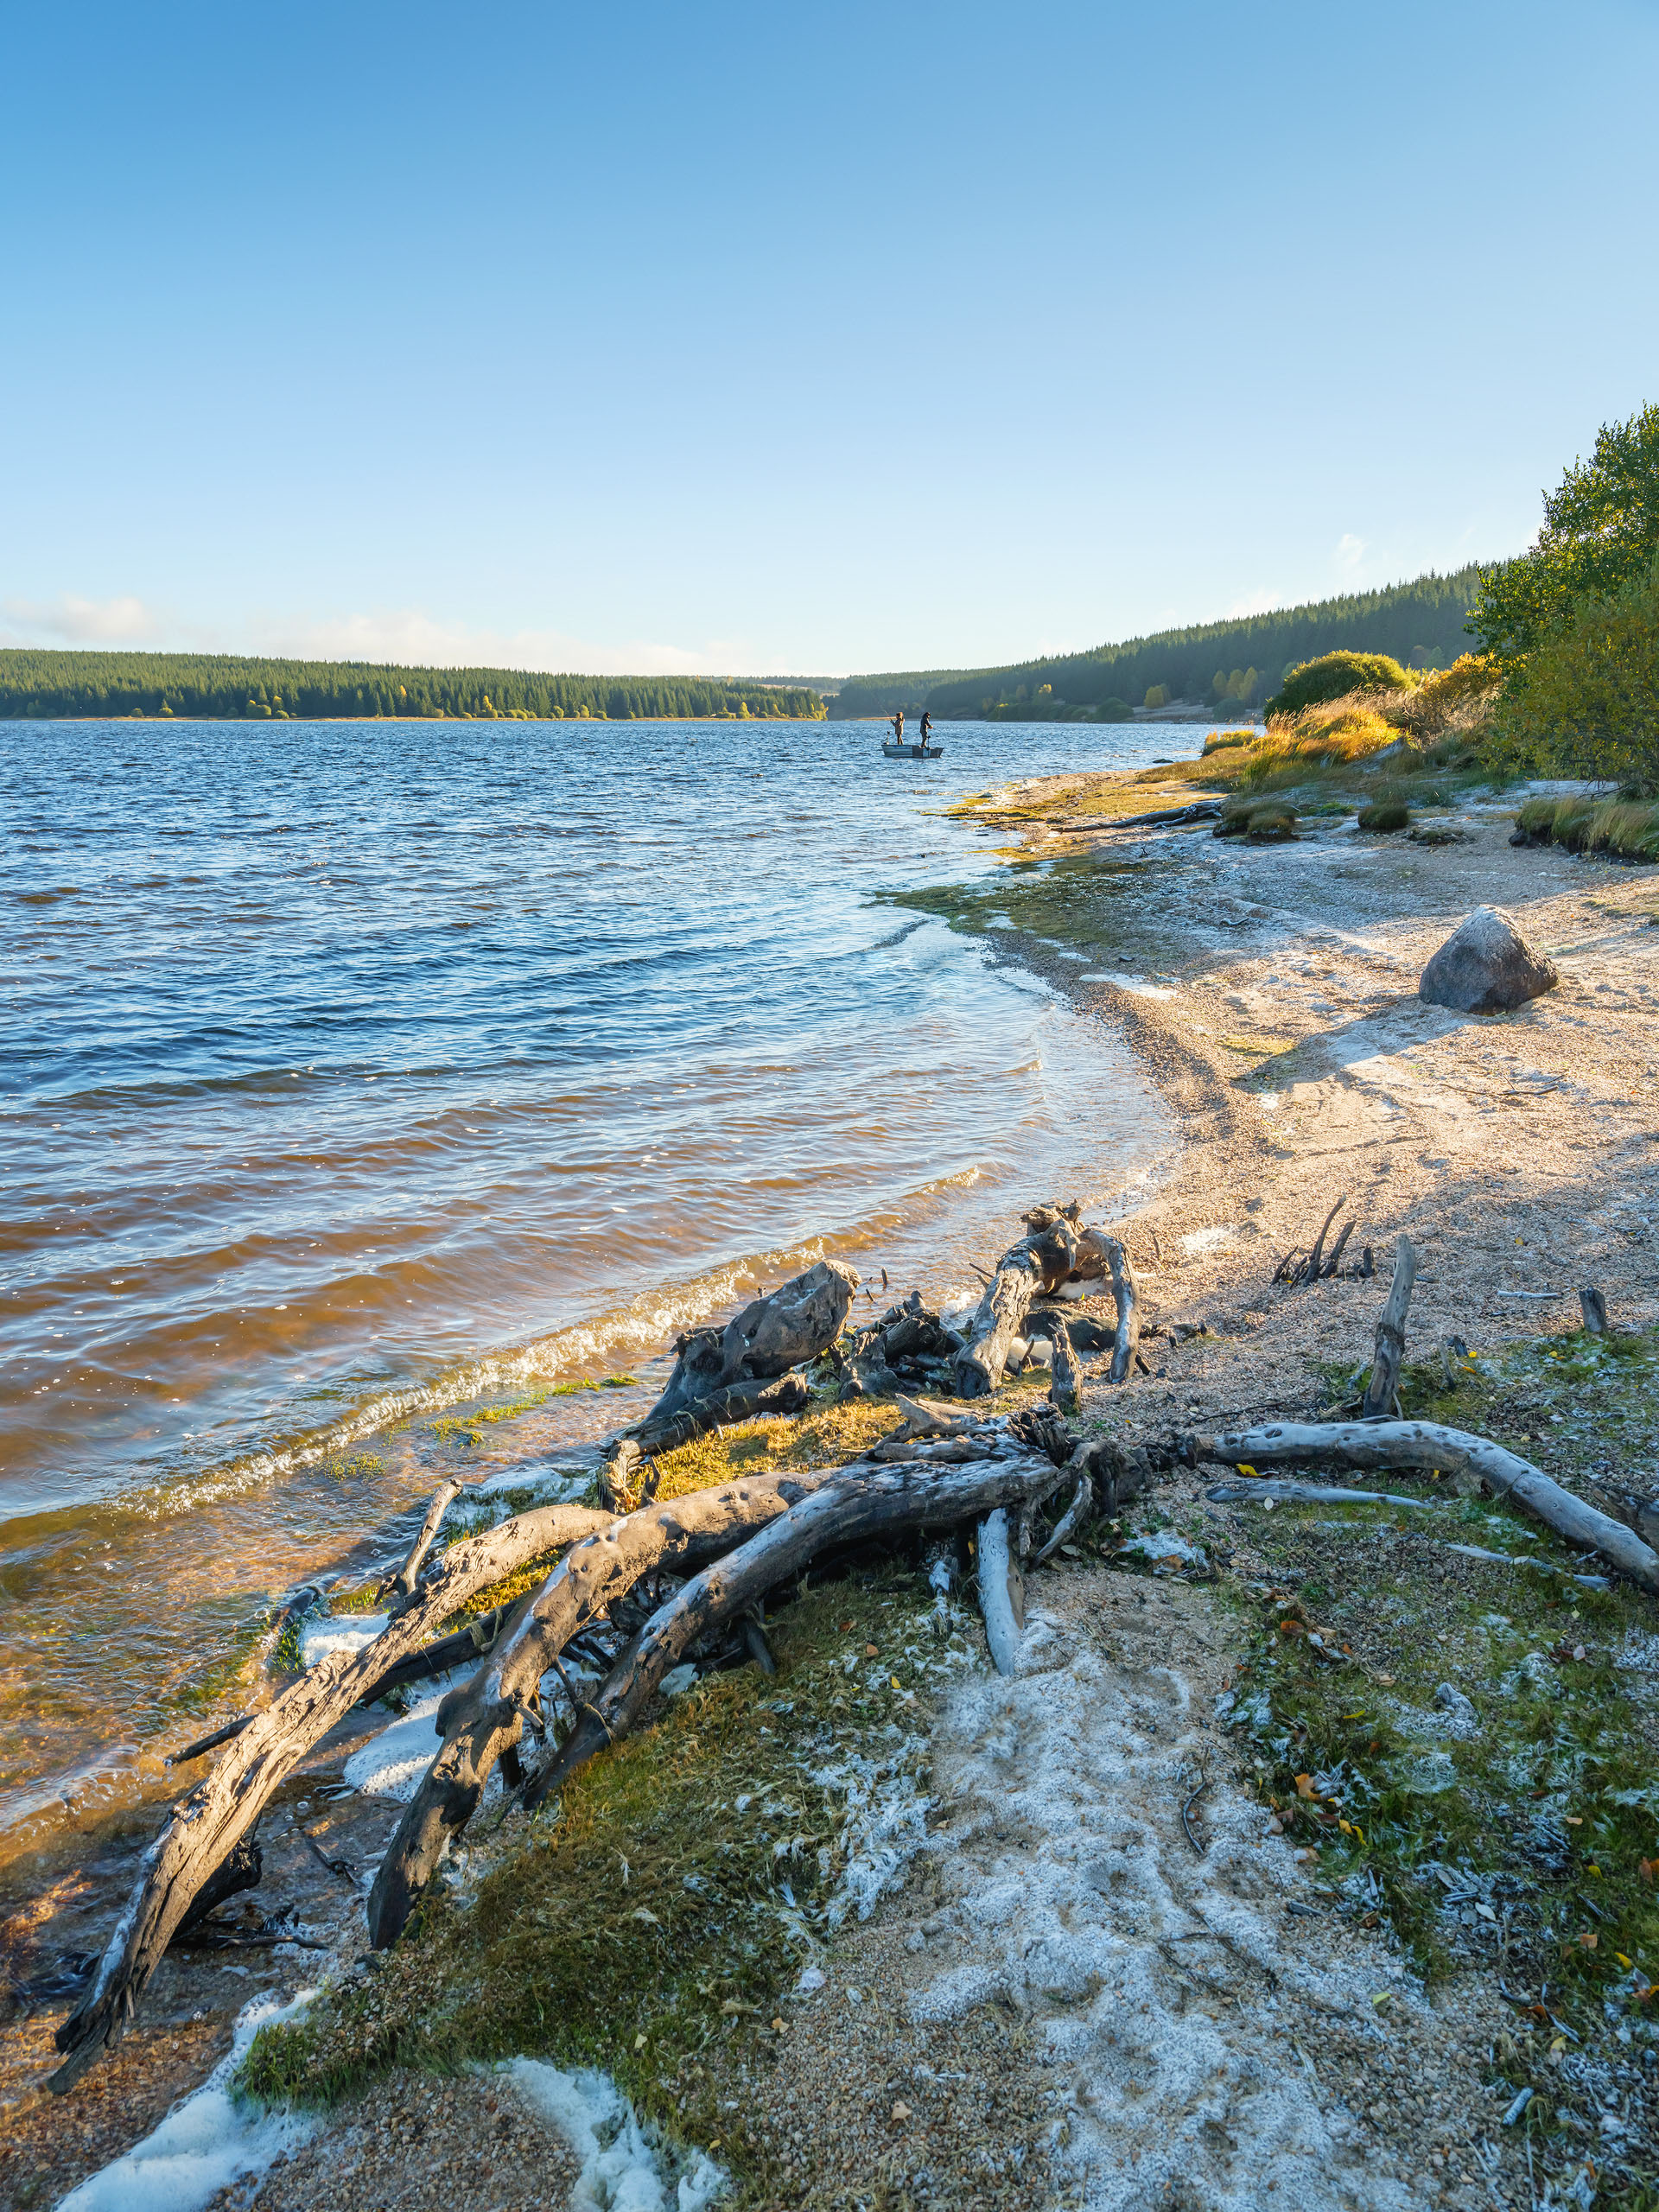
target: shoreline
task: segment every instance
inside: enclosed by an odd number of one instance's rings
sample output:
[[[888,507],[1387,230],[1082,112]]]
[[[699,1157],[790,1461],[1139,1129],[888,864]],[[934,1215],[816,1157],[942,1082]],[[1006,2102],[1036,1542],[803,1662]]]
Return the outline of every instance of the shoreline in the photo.
[[[1659,1064],[1659,874],[1506,844],[1513,799],[1472,798],[1456,811],[1465,842],[1420,850],[1325,824],[1298,855],[1216,846],[1200,831],[1055,830],[1054,803],[1113,779],[1052,778],[1019,787],[1020,839],[1077,890],[1077,937],[1012,926],[986,931],[995,958],[1020,963],[1116,1032],[1169,1109],[1178,1142],[1149,1190],[1128,1193],[1120,1222],[1157,1324],[1204,1328],[1182,1344],[1158,1339],[1155,1373],[1125,1394],[1088,1380],[1084,1413],[1147,1440],[1229,1418],[1313,1409],[1320,1376],[1367,1357],[1395,1236],[1408,1230],[1425,1256],[1411,1313],[1408,1360],[1460,1333],[1478,1360],[1576,1325],[1575,1283],[1598,1281],[1619,1329],[1652,1329],[1659,1307],[1651,1240],[1616,1216],[1615,1174],[1659,1196],[1659,1149],[1646,1131],[1644,1095]],[[1266,1884],[1256,1916],[1274,1938],[1257,1997],[1271,2013],[1284,1986],[1325,2026],[1293,2071],[1308,2110],[1295,2122],[1241,2095],[1259,2156],[1287,2178],[1279,2202],[1363,2207],[1506,2203],[1516,2143],[1473,2112],[1496,2041],[1516,2024],[1482,1974],[1463,1970],[1429,1993],[1379,1934],[1325,1925],[1291,1897],[1311,1879],[1236,1748],[1199,1716],[1238,1679],[1250,1637],[1206,1592],[1080,1561],[1042,1590],[1048,1657],[1020,1681],[955,1694],[935,1729],[939,1843],[877,1914],[836,1947],[824,1989],[782,2002],[787,2031],[769,2071],[728,2074],[762,2124],[786,2130],[816,2099],[830,2114],[905,2043],[924,2081],[945,2056],[987,2099],[976,2141],[1007,2183],[986,2205],[1140,2204],[1098,2177],[1123,2159],[1083,2106],[1042,2158],[1022,2168],[1054,2107],[1038,2027],[1071,2019],[1077,1999],[1027,1990],[1012,2043],[981,2031],[974,2007],[944,2020],[950,2051],[918,2034],[946,1978],[988,1987],[1009,1971],[996,1927],[966,1908],[1015,1867],[1038,1896],[1072,1863],[1075,1841],[1035,1813],[1025,1776],[1001,1773],[1007,1812],[986,1816],[980,1727],[1038,1726],[1046,1684],[1084,1666],[1103,1620],[1117,1655],[1083,1726],[1109,1727],[1112,1701],[1135,1703],[1152,1675],[1182,1684],[1174,1744],[1205,1759],[1227,1864]],[[1125,2144],[1175,2130],[1179,2015],[1243,2084],[1274,2065],[1287,2027],[1202,1994],[1148,1986],[1143,2083],[1118,2082],[1103,2039],[1087,2060]],[[1504,903],[1562,969],[1559,988],[1506,1017],[1457,1017],[1421,1006],[1414,982],[1427,956],[1476,903]],[[1176,1474],[1153,1494],[1157,1522],[1196,1527],[1232,1576],[1272,1584],[1285,1570],[1255,1517],[1206,1508],[1200,1479]],[[1268,1281],[1282,1250],[1308,1242],[1344,1189],[1376,1255],[1376,1276],[1286,1292]],[[130,2138],[169,2075],[152,2047],[146,2086],[137,2035],[106,2077]],[[1150,1828],[1165,1821],[1162,1768],[1119,1773],[1122,1807]],[[1157,1880],[1204,1918],[1178,1827],[1164,1847]],[[844,2113],[867,2180],[893,2164],[893,2134]],[[1412,2087],[1380,2120],[1376,2075],[1394,2053]],[[1534,1456],[1606,1507],[1611,1485],[1560,1466],[1535,1443]],[[842,2139],[812,2138],[804,2180],[837,2167]],[[376,2123],[342,2111],[321,2140],[340,2143]],[[1216,2204],[1254,2204],[1263,2163]],[[224,2014],[214,2039],[190,2059],[197,2079],[229,2036]],[[1380,2028],[1360,1990],[1366,1979],[1395,2008]],[[339,1955],[353,1948],[352,1906],[337,1904]],[[987,828],[1007,828],[1012,803],[981,803]],[[1323,2160],[1328,2194],[1306,2196],[1306,2176]],[[1562,1290],[1550,1305],[1507,1295],[1515,1288]],[[180,2016],[202,1969],[180,1967]],[[291,1888],[305,1865],[296,1844],[280,1877]],[[1139,803],[1191,798],[1136,783]],[[360,1807],[332,1821],[348,1848]],[[1484,2168],[1478,2143],[1495,2142],[1504,2164]],[[287,1792],[302,1803],[316,1777],[300,1774]]]

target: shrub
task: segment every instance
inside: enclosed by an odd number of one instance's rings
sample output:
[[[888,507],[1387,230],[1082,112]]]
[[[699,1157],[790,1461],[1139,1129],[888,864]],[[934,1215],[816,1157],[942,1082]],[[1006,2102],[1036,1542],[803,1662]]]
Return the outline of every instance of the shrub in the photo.
[[[1252,842],[1291,841],[1297,836],[1297,817],[1281,799],[1235,798],[1225,803],[1222,818],[1211,834],[1217,837],[1243,836]]]
[[[1161,683],[1149,686],[1145,693],[1143,706],[1147,709],[1161,708],[1168,704],[1170,696],[1168,687]]]
[[[1287,673],[1279,692],[1266,702],[1268,717],[1293,715],[1304,709],[1351,694],[1380,691],[1404,692],[1411,689],[1411,680],[1398,661],[1387,655],[1338,651],[1300,664]]]
[[[1096,709],[1096,719],[1102,721],[1119,722],[1133,719],[1133,711],[1128,703],[1120,698],[1114,696],[1101,702]]]
[[[1357,815],[1357,826],[1363,831],[1376,833],[1393,833],[1407,828],[1411,821],[1410,809],[1403,800],[1396,798],[1379,798],[1363,807]]]

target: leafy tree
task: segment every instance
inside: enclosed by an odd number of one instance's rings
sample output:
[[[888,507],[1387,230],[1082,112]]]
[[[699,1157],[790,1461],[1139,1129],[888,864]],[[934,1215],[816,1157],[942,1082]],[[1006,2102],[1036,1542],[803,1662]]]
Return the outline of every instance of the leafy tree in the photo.
[[[1560,767],[1621,783],[1630,797],[1659,796],[1659,557],[1606,594],[1576,598],[1535,644],[1527,658],[1524,684],[1505,706],[1503,729],[1537,765]]]
[[[1483,571],[1470,626],[1485,651],[1524,689],[1524,664],[1554,626],[1568,620],[1583,602],[1609,601],[1646,572],[1659,552],[1659,405],[1649,404],[1625,422],[1600,429],[1589,461],[1575,461],[1554,494],[1545,494],[1545,520],[1534,547],[1516,558]]]

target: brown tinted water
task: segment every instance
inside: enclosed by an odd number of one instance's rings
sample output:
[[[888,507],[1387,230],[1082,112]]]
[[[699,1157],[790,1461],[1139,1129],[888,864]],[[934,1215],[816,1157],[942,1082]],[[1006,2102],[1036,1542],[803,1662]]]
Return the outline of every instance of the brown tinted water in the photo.
[[[0,967],[10,998],[0,1173],[0,1854],[166,1784],[160,1753],[247,1697],[285,1595],[393,1552],[438,1468],[549,1464],[639,1409],[673,1332],[831,1251],[942,1291],[1007,1238],[1022,1203],[1057,1190],[1107,1195],[1147,1170],[1167,1137],[1153,1098],[1112,1040],[937,923],[883,905],[880,893],[995,865],[943,804],[1001,777],[1197,749],[1198,732],[1065,727],[956,726],[936,766],[885,761],[876,725],[180,725],[0,724],[0,776],[10,830],[0,884]],[[525,1408],[512,1421],[445,1427],[475,1405]],[[623,1371],[642,1378],[632,1390],[569,1389]]]

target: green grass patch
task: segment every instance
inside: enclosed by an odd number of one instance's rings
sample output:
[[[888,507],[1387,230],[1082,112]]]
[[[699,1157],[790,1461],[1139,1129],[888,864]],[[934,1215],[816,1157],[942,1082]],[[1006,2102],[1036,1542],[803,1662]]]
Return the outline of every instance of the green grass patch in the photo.
[[[1586,1562],[1507,1501],[1450,1497],[1440,1514],[1316,1506],[1248,1513],[1248,1534],[1270,1580],[1227,1592],[1253,1625],[1233,1716],[1260,1791],[1296,1845],[1314,1853],[1315,1892],[1335,1914],[1384,1927],[1431,1981],[1473,1967],[1534,1999],[1548,1989],[1544,2012],[1519,2012],[1501,2058],[1516,2082],[1537,2088],[1539,2126],[1553,2127],[1575,2095],[1559,2069],[1560,2054],[1659,2044],[1659,1625],[1652,1599],[1626,1586],[1590,1591],[1571,1579]],[[1401,1395],[1408,1414],[1491,1436],[1589,1493],[1653,1448],[1659,1332],[1601,1339],[1576,1331],[1454,1365],[1451,1385],[1438,1358],[1406,1369]],[[1303,1631],[1308,1623],[1334,1630],[1356,1663],[1333,1669],[1313,1656]],[[1539,1562],[1533,1568],[1463,1557],[1452,1543]],[[1353,1376],[1331,1370],[1325,1378],[1332,1404],[1348,1396]],[[1444,1683],[1470,1702],[1469,1717],[1436,1701]]]

